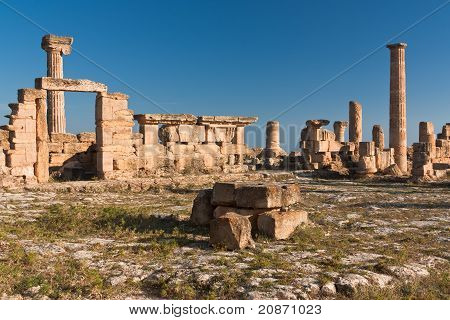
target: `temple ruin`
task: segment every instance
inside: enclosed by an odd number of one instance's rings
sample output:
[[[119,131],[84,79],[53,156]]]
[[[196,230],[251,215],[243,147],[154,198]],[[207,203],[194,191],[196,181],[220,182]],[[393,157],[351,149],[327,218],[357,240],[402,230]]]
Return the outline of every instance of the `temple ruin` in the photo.
[[[373,125],[371,141],[363,141],[362,130],[363,105],[355,101],[349,101],[348,119],[334,121],[332,131],[325,128],[331,121],[324,119],[307,120],[300,136],[299,149],[288,154],[280,146],[280,122],[268,121],[266,125],[266,143],[264,148],[248,148],[245,142],[245,127],[257,122],[258,117],[179,114],[135,114],[128,106],[128,95],[121,93],[109,92],[107,85],[89,80],[64,78],[62,56],[70,54],[73,38],[47,35],[42,38],[41,48],[47,52],[47,77],[35,78],[35,88],[18,89],[18,101],[10,104],[9,124],[0,129],[0,186],[11,186],[29,183],[45,183],[53,176],[69,179],[85,179],[93,177],[104,179],[116,179],[140,177],[167,172],[184,173],[198,172],[205,173],[227,173],[261,169],[272,170],[311,170],[319,172],[330,172],[345,176],[395,175],[425,180],[446,178],[450,167],[450,123],[445,124],[436,137],[432,122],[420,122],[419,127],[419,141],[408,148],[406,137],[406,86],[405,53],[406,43],[389,44],[390,58],[389,146],[385,148],[384,129],[379,125]],[[83,92],[96,93],[95,110],[95,132],[67,133],[64,97],[64,92]],[[135,125],[139,127],[139,132],[132,132]],[[344,137],[348,127],[348,142]]]

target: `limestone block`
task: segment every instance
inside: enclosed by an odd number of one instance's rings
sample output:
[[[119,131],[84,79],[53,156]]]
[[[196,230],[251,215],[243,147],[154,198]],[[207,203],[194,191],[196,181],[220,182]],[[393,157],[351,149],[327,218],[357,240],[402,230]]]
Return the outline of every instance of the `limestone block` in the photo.
[[[263,213],[273,211],[273,209],[258,209],[240,208],[224,206],[218,206],[214,209],[213,216],[214,218],[218,218],[223,216],[229,213],[233,213],[238,214],[244,216],[248,218],[251,224],[252,228],[252,234],[256,234],[258,230],[257,223],[258,216]]]
[[[36,132],[28,132],[12,131],[10,135],[11,138],[13,143],[35,143],[36,139]]]
[[[371,174],[377,172],[376,161],[376,160],[375,156],[361,156],[359,157],[358,168],[358,173],[363,174]]]
[[[25,153],[20,154],[15,152],[15,150],[10,150],[10,152],[6,154],[5,158],[6,166],[11,167],[9,168],[15,167],[19,167],[24,166],[28,164],[27,162]]]
[[[197,123],[197,117],[191,114],[138,114],[134,116],[134,119],[138,121],[139,124],[144,125],[148,125],[167,124],[172,125],[185,124],[189,124],[193,125]]]
[[[246,153],[246,147],[245,145],[241,145],[231,144],[225,143],[227,144],[222,144],[220,147],[220,153],[224,155],[235,154],[241,154]]]
[[[231,143],[235,135],[236,129],[236,127],[214,127],[214,130],[215,142],[220,142]]]
[[[97,170],[99,177],[103,178],[105,177],[105,173],[113,171],[113,152],[107,151],[98,151],[97,154]]]
[[[8,105],[11,110],[11,115],[13,115],[22,118],[28,118],[35,119],[36,117],[36,106],[34,100],[33,102],[21,103],[12,103]]]
[[[82,132],[78,134],[77,133],[77,138],[79,142],[86,142],[95,143],[96,141],[96,136],[95,132]]]
[[[310,162],[318,162],[316,163],[330,162],[332,161],[332,157],[331,152],[323,152],[319,153],[314,153],[310,155]]]
[[[238,187],[235,191],[235,195],[236,207],[247,208],[274,208],[287,207],[300,201],[300,189],[298,184],[264,183],[266,184],[245,184]]]
[[[159,155],[165,155],[166,153],[166,149],[163,145],[157,144],[155,145],[144,145],[143,147],[144,157],[148,156]]]
[[[72,158],[73,158],[73,154],[61,153],[50,153],[50,158],[49,165],[52,166],[61,166],[68,160]]]
[[[95,82],[90,80],[82,79],[62,79],[47,77],[40,78],[35,78],[35,87],[38,89],[43,89],[53,91],[62,91],[85,92],[107,92],[107,86],[101,83]]]
[[[64,144],[65,143],[55,142],[49,142],[48,144],[48,148],[50,153],[61,153],[63,152]]]
[[[360,142],[359,145],[359,154],[362,156],[375,156],[375,142],[371,141],[369,142]]]
[[[383,174],[395,176],[402,176],[403,174],[401,170],[400,169],[397,164],[394,163],[392,164],[383,170]]]
[[[251,223],[246,217],[235,213],[227,213],[227,214],[216,219],[211,220],[210,225],[210,241],[211,245],[225,246],[228,250],[243,249],[247,247],[254,247],[255,245],[251,235]]]
[[[113,133],[115,132],[114,128],[110,127],[98,127],[97,125],[96,129],[97,145],[99,147],[101,147],[111,145],[113,144]]]
[[[313,141],[313,146],[312,151],[317,153],[320,152],[328,152],[330,149],[330,141]]]
[[[328,130],[321,128],[311,128],[310,133],[310,140],[321,141],[335,141],[336,137],[334,133]]]
[[[228,182],[216,182],[213,188],[212,204],[218,206],[218,205],[236,207],[235,195],[235,191],[238,187],[240,183]]]
[[[111,152],[116,154],[129,155],[134,154],[135,149],[131,146],[113,145],[109,145],[105,146],[97,146],[97,150],[100,151],[107,152]]]
[[[279,211],[278,212],[274,211],[263,213],[258,216],[257,221],[258,231],[272,238],[281,240],[284,239],[288,239],[299,225],[308,221],[308,216],[307,212],[300,210],[296,211],[287,211],[283,212]]]
[[[21,103],[25,103],[30,102],[34,103],[36,99],[46,99],[47,97],[47,92],[44,90],[40,90],[32,88],[25,88],[23,89],[19,89],[18,92],[18,102]]]
[[[194,152],[194,145],[180,144],[171,144],[167,146],[167,151],[175,155],[192,155]]]
[[[74,154],[84,152],[86,152],[92,144],[89,142],[82,142],[72,143],[68,142],[70,143],[64,143],[63,146],[63,152],[69,154]]]
[[[166,145],[169,142],[179,142],[180,138],[178,133],[177,126],[173,125],[163,125],[159,130],[158,135],[159,133],[159,139],[161,140],[162,144]]]
[[[34,168],[31,164],[31,166],[16,166],[12,167],[10,172],[12,176],[21,176],[30,177],[34,176]]]
[[[334,140],[329,142],[329,151],[332,152],[340,152],[342,147],[342,143],[338,141],[337,141]]]
[[[190,218],[191,223],[198,225],[208,225],[213,218],[214,206],[211,205],[212,195],[212,189],[207,189],[205,190],[201,190],[193,201],[193,205]]]
[[[218,146],[218,145],[210,143],[211,144],[206,144],[194,145],[194,151],[201,154],[207,154],[216,155],[220,153],[221,147]]]
[[[113,169],[116,170],[133,171],[138,170],[138,159],[135,157],[129,157],[131,158],[123,159],[114,159],[113,162]]]
[[[50,141],[56,143],[74,143],[78,142],[77,136],[73,134],[67,133],[51,133],[50,136]]]
[[[35,119],[27,118],[18,118],[14,116],[10,116],[10,123],[12,126],[12,131],[23,132],[29,132],[33,133],[36,132],[36,121]]]

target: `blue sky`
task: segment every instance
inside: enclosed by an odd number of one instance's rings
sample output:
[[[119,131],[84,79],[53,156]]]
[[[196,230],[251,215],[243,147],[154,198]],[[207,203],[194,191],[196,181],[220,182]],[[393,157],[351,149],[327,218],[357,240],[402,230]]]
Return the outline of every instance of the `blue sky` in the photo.
[[[155,102],[167,112],[220,115],[257,115],[260,126],[352,64],[413,24],[446,1],[442,0],[414,1],[355,1],[351,0],[333,1],[195,1],[32,1],[0,0],[0,23],[2,34],[0,85],[0,114],[9,114],[7,103],[15,102],[17,88],[32,87],[36,78],[46,74],[46,56],[40,45],[41,38],[46,32],[5,6],[5,2],[52,34],[73,36],[76,52],[64,57],[64,77],[89,79],[107,84],[110,90],[130,94],[130,106],[137,113],[157,113],[162,111],[150,101]],[[418,121],[432,121],[439,132],[444,122],[450,122],[450,4],[393,41],[408,43],[406,55],[407,71],[407,90],[408,144],[418,140]],[[363,104],[363,140],[370,140],[372,124],[381,124],[385,131],[387,144],[389,96],[389,50],[383,47],[365,60],[279,118],[282,128],[290,127],[288,135],[283,137],[283,146],[293,150],[298,143],[299,132],[307,119],[324,118],[331,121],[348,119],[348,100],[357,100]],[[92,131],[94,127],[94,94],[65,94],[69,132]]]

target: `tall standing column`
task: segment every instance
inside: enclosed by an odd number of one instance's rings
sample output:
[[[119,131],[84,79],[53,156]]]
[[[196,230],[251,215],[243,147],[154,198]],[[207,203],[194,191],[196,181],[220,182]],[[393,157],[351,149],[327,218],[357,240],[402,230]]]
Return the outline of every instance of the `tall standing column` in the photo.
[[[389,144],[390,148],[394,148],[394,159],[400,170],[405,173],[407,172],[407,146],[406,111],[406,83],[405,60],[405,53],[406,43],[389,44],[386,47],[390,49],[390,116],[389,139]]]
[[[362,140],[362,105],[355,101],[350,101],[349,104],[349,141],[351,142],[355,142],[357,147]]]
[[[62,54],[67,55],[71,53],[71,45],[73,42],[73,38],[69,37],[63,37],[52,35],[47,35],[42,38],[41,46],[47,53],[47,76],[54,78],[63,78],[63,63]],[[48,109],[47,120],[49,133],[66,133],[66,122],[64,106],[64,92],[60,91],[48,91]]]
[[[374,125],[372,131],[372,141],[376,142],[375,143],[375,147],[379,149],[384,150],[384,133],[382,127],[379,125]]]
[[[348,126],[348,122],[346,121],[335,121],[333,125],[335,136],[336,137],[335,140],[339,142],[345,142],[345,130]]]

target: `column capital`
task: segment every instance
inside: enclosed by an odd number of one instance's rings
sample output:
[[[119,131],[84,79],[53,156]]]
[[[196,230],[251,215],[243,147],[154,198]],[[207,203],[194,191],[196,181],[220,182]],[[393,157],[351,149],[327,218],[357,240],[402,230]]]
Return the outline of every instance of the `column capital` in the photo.
[[[404,48],[403,49],[407,47],[407,44],[405,43],[395,43],[391,44],[388,44],[385,46],[391,50],[394,49],[400,49]]]
[[[349,123],[347,122],[349,121],[335,121],[333,125],[335,127],[347,128]]]
[[[48,52],[54,52],[52,51],[60,52],[65,55],[69,55],[71,52],[71,46],[73,42],[73,38],[71,37],[58,36],[49,34],[47,35],[46,35],[42,38],[41,47],[44,50]]]

